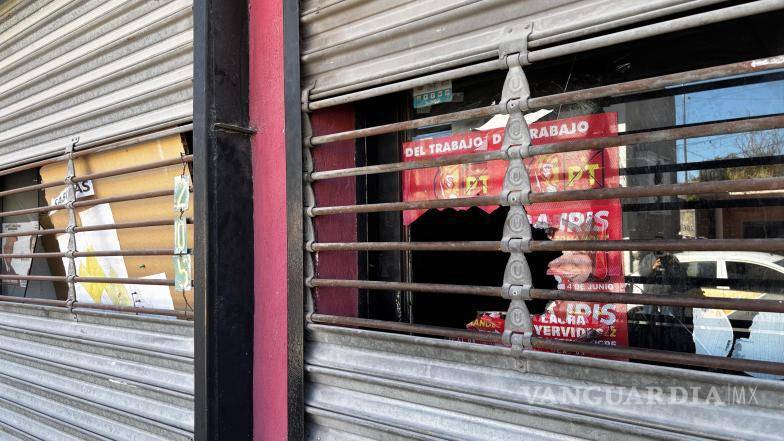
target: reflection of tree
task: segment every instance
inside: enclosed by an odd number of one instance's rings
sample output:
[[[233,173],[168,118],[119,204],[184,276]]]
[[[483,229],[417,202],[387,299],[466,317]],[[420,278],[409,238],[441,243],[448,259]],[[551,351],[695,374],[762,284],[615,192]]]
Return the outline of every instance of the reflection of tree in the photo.
[[[732,153],[726,156],[716,157],[717,160],[727,160],[753,158],[771,158],[784,155],[784,130],[769,130],[765,131],[744,133],[736,137],[737,153]],[[765,160],[761,160],[762,165],[738,167],[730,167],[700,171],[698,176],[692,180],[699,181],[730,180],[784,176],[784,164],[776,163],[765,164]]]

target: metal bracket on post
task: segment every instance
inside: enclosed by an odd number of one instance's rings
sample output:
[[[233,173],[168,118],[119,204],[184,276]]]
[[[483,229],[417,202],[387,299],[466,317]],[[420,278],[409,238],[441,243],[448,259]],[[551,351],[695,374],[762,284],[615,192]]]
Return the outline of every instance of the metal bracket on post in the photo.
[[[67,200],[66,205],[68,216],[68,222],[66,231],[69,236],[67,253],[65,253],[68,260],[67,273],[68,292],[66,304],[69,310],[73,313],[73,305],[76,300],[75,280],[77,273],[74,254],[77,250],[75,229],[77,225],[76,218],[76,211],[74,205],[76,198],[76,192],[73,181],[75,177],[75,167],[73,155],[75,148],[79,141],[80,137],[74,137],[66,148],[67,164],[67,173],[64,180],[66,187],[66,196]]]
[[[315,84],[312,84],[302,92],[302,110],[303,162],[303,212],[304,269],[305,310],[306,320],[310,321],[310,317],[315,311],[315,294],[312,281],[315,276],[315,260],[313,254],[313,244],[315,240],[315,228],[313,220],[313,209],[316,205],[315,194],[312,187],[311,175],[314,170],[314,163],[311,150],[313,146],[311,140],[313,136],[309,105],[309,95]]]
[[[502,251],[511,253],[505,269],[503,285],[505,298],[510,299],[510,306],[507,312],[502,342],[511,347],[514,353],[519,354],[526,349],[530,349],[533,327],[530,314],[525,302],[530,299],[530,291],[532,284],[530,269],[524,254],[530,251],[531,227],[524,205],[530,202],[530,180],[524,161],[530,154],[531,139],[523,113],[528,107],[527,103],[530,96],[530,89],[517,55],[511,54],[506,57],[509,70],[504,85],[500,106],[509,114],[502,147],[509,161],[501,192],[502,202],[510,207],[504,226],[501,247]]]

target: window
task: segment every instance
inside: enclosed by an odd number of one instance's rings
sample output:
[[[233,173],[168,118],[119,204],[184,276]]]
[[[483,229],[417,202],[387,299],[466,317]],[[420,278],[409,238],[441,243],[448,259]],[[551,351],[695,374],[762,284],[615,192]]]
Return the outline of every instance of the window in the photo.
[[[738,280],[738,287],[756,291],[762,291],[780,293],[784,293],[784,272],[779,271],[762,265],[746,262],[727,261],[726,264],[728,279],[734,279]]]
[[[680,264],[683,269],[688,277],[705,278],[716,278],[716,270],[717,264],[715,261],[709,262],[698,262],[683,262]]]
[[[525,259],[532,287],[548,292],[526,302],[539,348],[568,352],[562,341],[626,348],[646,348],[694,354],[706,306],[733,332],[747,333],[759,307],[745,303],[755,314],[739,316],[736,310],[741,301],[760,297],[738,295],[734,291],[769,292],[784,276],[763,274],[761,269],[728,268],[730,280],[719,279],[721,262],[774,252],[776,243],[748,242],[748,238],[784,239],[784,189],[760,186],[760,181],[777,182],[784,177],[784,130],[779,119],[784,112],[784,72],[749,72],[636,93],[627,92],[575,102],[563,97],[571,92],[602,89],[606,86],[777,55],[751,42],[747,24],[719,26],[696,40],[687,35],[646,41],[523,69],[533,99],[556,104],[532,106],[525,116],[531,140],[530,153],[522,160],[531,190],[523,178],[505,190],[527,192],[525,211],[532,230]],[[415,108],[410,92],[370,99],[356,105],[356,127],[377,129],[381,136],[350,135],[358,139],[348,161],[360,168],[348,174],[333,169],[324,175],[318,164],[326,149],[314,149],[315,208],[312,214],[316,239],[316,313],[326,315],[330,289],[351,287],[359,290],[358,315],[388,329],[408,329],[388,321],[427,326],[450,338],[455,330],[480,332],[509,330],[503,315],[512,309],[505,287],[524,284],[506,282],[512,252],[499,240],[523,214],[503,193],[512,160],[501,152],[506,131],[513,119],[498,109],[506,71],[454,79],[449,84],[451,101]],[[341,260],[358,266],[347,274],[368,283],[330,279]],[[640,299],[607,304],[608,294],[637,294]],[[337,235],[355,227],[357,244],[341,243]],[[357,205],[330,206],[337,194],[350,197]],[[356,188],[348,187],[329,179],[355,177]],[[673,307],[660,300],[664,296],[678,300]],[[723,356],[742,359],[740,350]],[[498,341],[485,333],[482,341]],[[738,126],[738,119],[754,123]],[[760,342],[758,332],[749,339]],[[732,340],[721,347],[734,348]]]

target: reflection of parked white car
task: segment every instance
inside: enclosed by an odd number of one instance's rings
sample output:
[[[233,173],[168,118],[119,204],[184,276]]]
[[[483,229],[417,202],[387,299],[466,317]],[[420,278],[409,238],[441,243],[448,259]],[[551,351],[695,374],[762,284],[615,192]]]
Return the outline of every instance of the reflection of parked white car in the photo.
[[[757,252],[738,252],[692,251],[673,254],[689,278],[716,279],[715,285],[711,284],[700,287],[705,297],[721,297],[751,299],[763,298],[767,300],[784,300],[784,256],[774,254]],[[744,311],[733,311],[727,310],[727,315],[734,320],[751,320],[757,313]],[[645,286],[635,285],[633,292],[638,293],[645,292]],[[735,281],[733,288],[726,284],[722,284],[721,279],[730,279]],[[748,281],[748,287],[742,285]]]

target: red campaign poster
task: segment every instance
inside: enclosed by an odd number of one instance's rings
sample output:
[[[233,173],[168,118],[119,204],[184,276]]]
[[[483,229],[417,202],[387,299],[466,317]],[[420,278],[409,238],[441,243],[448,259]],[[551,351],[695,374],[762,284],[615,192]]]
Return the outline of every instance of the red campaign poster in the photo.
[[[628,346],[628,336],[625,304],[606,304],[571,301],[553,301],[548,304],[546,313],[532,316],[535,334],[542,337],[574,341],[582,341],[621,346]],[[615,200],[581,201],[530,205],[527,209],[532,226],[549,230],[552,240],[622,240],[622,208],[619,200]],[[581,291],[606,292],[624,292],[623,256],[620,251],[587,252],[583,251],[567,251],[549,263],[547,273],[557,279],[559,289]]]
[[[611,345],[626,346],[628,342],[625,304],[599,304],[569,301],[555,301],[549,303],[547,312],[533,317],[535,333],[542,337],[574,341],[589,341]],[[537,156],[526,161],[532,192],[553,192],[618,186],[618,148],[602,149]],[[622,211],[619,199],[535,204],[526,207],[532,226],[549,230],[552,240],[622,240]],[[500,194],[507,161],[490,161],[483,163],[465,164],[405,171],[403,200],[441,199]],[[549,264],[548,273],[558,281],[559,289],[604,292],[622,292],[624,288],[622,252],[566,252]],[[503,128],[414,141],[403,144],[404,161],[410,161],[500,149],[503,139]],[[533,146],[555,142],[617,135],[617,113],[605,113],[529,124]],[[425,210],[404,211],[404,222],[407,226],[417,219]],[[498,206],[480,207],[489,213]]]
[[[450,165],[440,167],[403,171],[403,201],[410,201],[457,198],[500,194],[508,161],[499,160],[478,163]],[[550,155],[535,158],[531,175],[531,184],[533,192],[581,189],[617,185],[617,166],[613,168],[614,172],[602,168],[604,162],[617,164],[617,148]],[[504,128],[486,131],[476,131],[435,138],[420,139],[403,144],[403,162],[498,150],[502,147]],[[611,136],[617,133],[617,113],[604,113],[550,121],[533,123],[529,127],[533,145],[537,145],[568,140]],[[406,210],[404,214],[404,225],[409,225],[427,210]],[[487,212],[493,212],[498,206],[480,207]],[[529,171],[533,164],[528,160]],[[455,208],[463,211],[469,208]]]
[[[440,167],[403,171],[403,201],[409,201],[457,198],[500,194],[507,165],[507,161],[490,161],[480,163],[449,165]],[[443,137],[417,140],[403,144],[404,162],[456,155],[491,151],[500,149],[503,139],[503,128],[494,130],[470,132]],[[409,225],[423,214],[427,210],[408,210],[403,213],[404,225]],[[489,213],[495,210],[498,206],[481,207]],[[457,208],[457,210],[465,210],[469,208]]]

